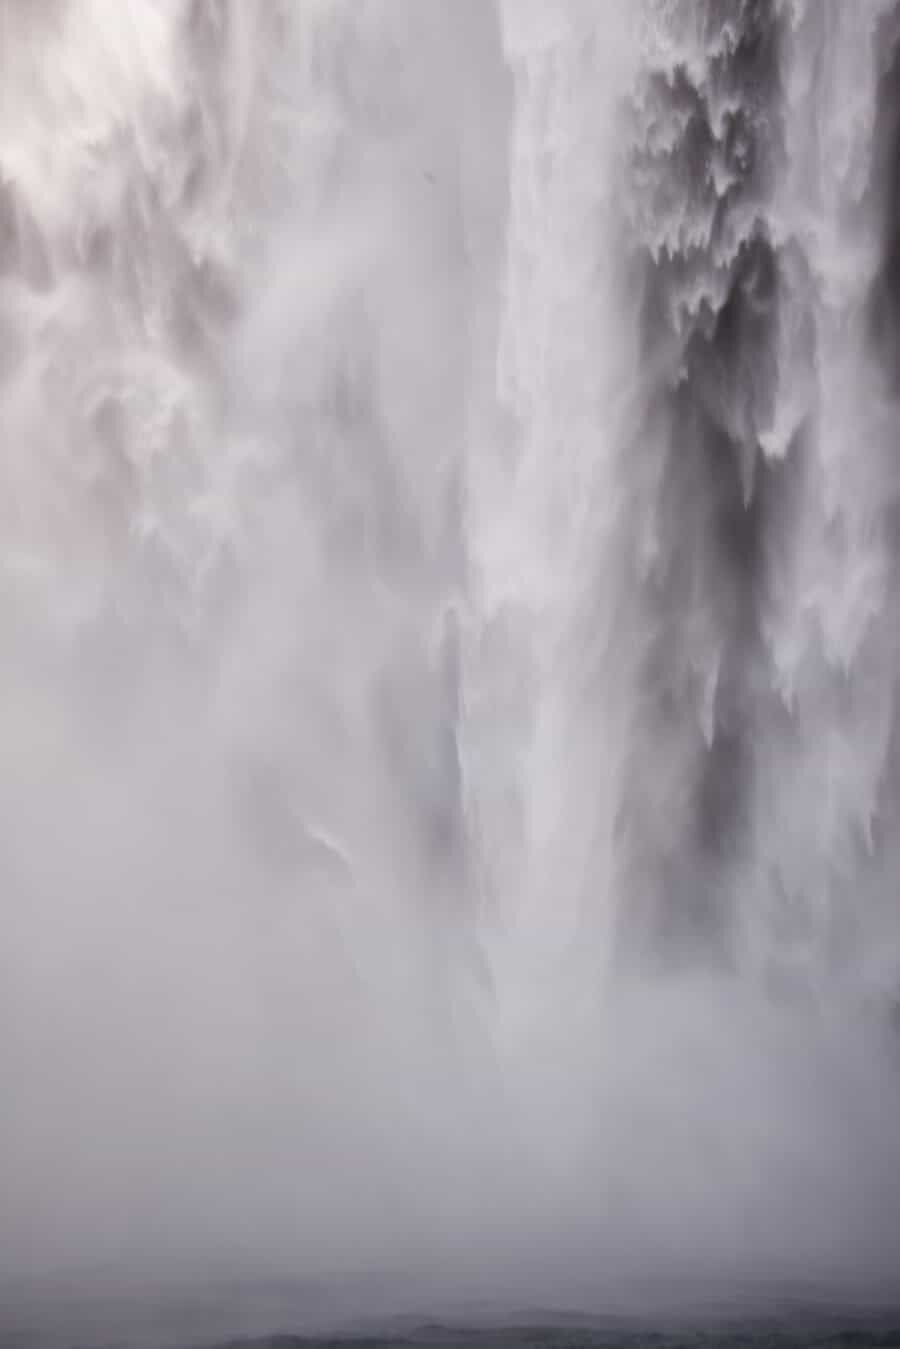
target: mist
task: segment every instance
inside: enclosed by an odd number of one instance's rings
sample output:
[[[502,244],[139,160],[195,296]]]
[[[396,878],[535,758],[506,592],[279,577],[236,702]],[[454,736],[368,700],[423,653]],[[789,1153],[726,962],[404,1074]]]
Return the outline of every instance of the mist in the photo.
[[[0,1283],[13,1310],[27,1291],[327,1285],[348,1314],[442,1305],[668,1313],[690,1296],[730,1303],[789,1287],[826,1301],[889,1301],[900,1292],[900,916],[898,909],[898,570],[896,177],[900,8],[886,0],[643,0],[0,0],[0,1074]]]

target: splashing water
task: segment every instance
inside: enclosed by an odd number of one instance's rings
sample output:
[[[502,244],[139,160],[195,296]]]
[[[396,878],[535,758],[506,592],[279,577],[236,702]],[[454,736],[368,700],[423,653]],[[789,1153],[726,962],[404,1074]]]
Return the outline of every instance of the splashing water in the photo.
[[[0,962],[0,1275],[303,1276],[376,1270],[409,1284],[593,1307],[635,1285],[804,1283],[847,1297],[900,1289],[900,851],[900,560],[899,5],[884,0],[304,0],[0,0],[0,848],[4,933]]]

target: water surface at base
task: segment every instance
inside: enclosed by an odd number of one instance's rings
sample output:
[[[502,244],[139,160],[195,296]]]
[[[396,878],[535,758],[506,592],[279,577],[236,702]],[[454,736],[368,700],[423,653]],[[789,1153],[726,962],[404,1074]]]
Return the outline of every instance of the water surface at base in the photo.
[[[441,1301],[439,1297],[398,1297],[395,1284],[362,1278],[345,1286],[280,1282],[250,1286],[208,1286],[204,1291],[132,1290],[93,1296],[69,1288],[4,1290],[0,1320],[0,1349],[211,1349],[319,1349],[324,1346],[370,1349],[613,1349],[852,1349],[896,1349],[900,1344],[900,1305],[887,1305],[866,1294],[857,1304],[831,1302],[825,1289],[747,1288],[742,1295],[669,1286],[620,1289],[606,1300],[606,1310],[580,1314],[549,1306],[505,1306],[493,1299]]]

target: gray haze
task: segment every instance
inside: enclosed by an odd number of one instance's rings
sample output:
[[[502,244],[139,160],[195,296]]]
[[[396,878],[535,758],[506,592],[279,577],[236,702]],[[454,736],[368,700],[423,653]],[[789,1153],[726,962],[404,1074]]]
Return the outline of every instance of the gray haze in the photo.
[[[900,4],[885,0],[0,0],[0,1284],[62,1278],[74,1285],[378,1276],[381,1299],[483,1297],[580,1309],[646,1304],[646,1288],[804,1286],[838,1299],[900,1296]]]

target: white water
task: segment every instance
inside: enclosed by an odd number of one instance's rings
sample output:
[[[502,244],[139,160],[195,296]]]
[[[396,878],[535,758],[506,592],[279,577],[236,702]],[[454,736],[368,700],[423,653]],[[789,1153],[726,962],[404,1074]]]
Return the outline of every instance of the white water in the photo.
[[[900,992],[896,769],[898,413],[888,346],[870,322],[886,249],[888,87],[892,8],[885,0],[796,0],[769,7],[729,0],[296,0],[0,0],[0,874],[4,936],[0,957],[0,1275],[383,1274],[443,1290],[600,1308],[638,1283],[811,1281],[835,1295],[896,1291],[900,1248],[900,1084],[894,1011]],[[776,40],[755,66],[741,45],[755,21]],[[699,179],[689,173],[697,117],[710,141]],[[731,294],[738,318],[715,327]]]

